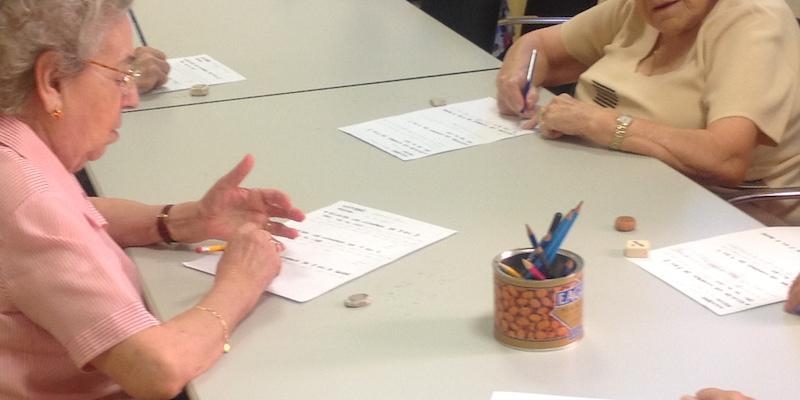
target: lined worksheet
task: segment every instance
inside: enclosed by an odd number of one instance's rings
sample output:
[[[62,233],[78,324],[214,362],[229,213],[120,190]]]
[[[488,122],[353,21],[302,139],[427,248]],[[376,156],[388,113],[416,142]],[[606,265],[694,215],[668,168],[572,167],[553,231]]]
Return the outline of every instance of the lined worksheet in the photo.
[[[339,129],[403,160],[412,160],[440,153],[492,142],[534,132],[531,130],[524,130],[519,127],[521,120],[515,116],[500,115],[495,99],[488,97],[482,99],[426,109],[348,126]]]
[[[231,68],[227,66],[208,55],[203,54],[187,57],[171,58],[167,60],[170,66],[170,71],[168,77],[168,81],[162,86],[154,90],[153,93],[157,93],[189,89],[196,84],[214,85],[240,81],[247,79]]]
[[[300,302],[305,302],[340,285],[408,254],[452,235],[455,231],[387,212],[344,201],[340,201],[332,205],[307,214],[306,220],[300,223],[290,221],[285,224],[298,230],[300,234],[297,239],[281,239],[287,249],[282,254],[283,263],[281,273],[266,290],[275,294]],[[183,264],[188,267],[214,274],[221,254],[211,254]]]
[[[727,234],[650,251],[648,258],[630,258],[628,259],[687,295],[718,315],[724,315],[786,300],[789,287],[800,271],[800,227],[768,227]]]

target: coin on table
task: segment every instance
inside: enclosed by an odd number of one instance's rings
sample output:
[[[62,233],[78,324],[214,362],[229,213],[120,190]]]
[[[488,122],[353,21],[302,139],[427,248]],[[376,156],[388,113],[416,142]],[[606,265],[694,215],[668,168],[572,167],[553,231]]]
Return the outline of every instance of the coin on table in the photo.
[[[446,99],[437,97],[430,99],[430,104],[435,107],[440,107],[446,105],[447,103]]]
[[[209,91],[209,86],[205,84],[195,84],[190,87],[190,95],[193,96],[204,96],[208,95]]]
[[[362,293],[354,294],[350,296],[344,301],[344,305],[349,308],[358,308],[366,306],[370,304],[370,299],[368,294]]]

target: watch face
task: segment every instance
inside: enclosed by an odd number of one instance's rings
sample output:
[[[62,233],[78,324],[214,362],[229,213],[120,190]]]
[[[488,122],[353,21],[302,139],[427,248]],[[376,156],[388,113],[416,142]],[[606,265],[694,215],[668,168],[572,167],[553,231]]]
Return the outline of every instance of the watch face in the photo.
[[[624,114],[622,115],[621,115],[617,118],[616,122],[621,125],[629,125],[632,121],[632,117]]]

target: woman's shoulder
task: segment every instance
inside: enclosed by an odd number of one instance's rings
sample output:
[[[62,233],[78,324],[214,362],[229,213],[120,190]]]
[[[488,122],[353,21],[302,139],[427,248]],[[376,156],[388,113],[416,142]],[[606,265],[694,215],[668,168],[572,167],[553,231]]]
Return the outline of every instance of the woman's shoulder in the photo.
[[[632,17],[639,17],[635,12],[636,4],[636,0],[600,0],[597,4],[584,12],[584,13],[602,15],[607,17],[614,18],[621,20],[626,20]]]
[[[793,15],[792,11],[788,4],[785,0],[760,0],[756,1],[750,0],[719,0],[714,8],[727,9],[743,9],[747,10],[760,9],[766,9],[781,13],[787,13]]]
[[[24,202],[37,194],[41,194],[49,192],[51,188],[47,180],[41,170],[34,165],[27,159],[12,149],[8,147],[0,145],[0,181],[0,187],[3,187],[3,194],[0,198],[0,215],[6,216],[14,212]]]
[[[575,16],[563,25],[562,30],[567,32],[566,37],[574,44],[584,41],[602,45],[607,44],[620,34],[633,38],[639,37],[645,28],[646,23],[636,11],[635,0],[603,0],[591,8]]]
[[[756,27],[761,26],[768,28],[776,25],[781,26],[788,23],[796,25],[797,21],[792,10],[788,5],[785,0],[719,0],[706,19],[704,25],[722,25]]]
[[[0,116],[0,186],[4,190],[0,198],[0,216],[6,217],[17,210],[22,205],[38,195],[54,196],[58,198],[64,198],[62,185],[57,184],[60,175],[54,175],[53,171],[62,168],[55,157],[37,137],[27,125],[14,118]]]
[[[697,37],[700,49],[717,53],[714,49],[730,53],[752,52],[754,46],[761,46],[770,42],[768,48],[772,51],[786,52],[800,51],[800,31],[797,20],[785,0],[720,0],[705,19]]]

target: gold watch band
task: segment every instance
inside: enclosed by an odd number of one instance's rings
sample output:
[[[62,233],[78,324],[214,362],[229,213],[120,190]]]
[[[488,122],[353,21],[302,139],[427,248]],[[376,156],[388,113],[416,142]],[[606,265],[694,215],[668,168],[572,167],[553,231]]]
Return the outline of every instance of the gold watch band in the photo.
[[[621,150],[621,145],[627,134],[627,130],[630,125],[633,121],[631,117],[625,114],[621,114],[616,120],[616,127],[613,138],[609,145],[609,149],[617,151]]]

